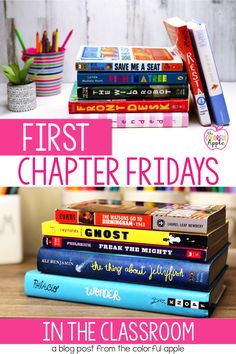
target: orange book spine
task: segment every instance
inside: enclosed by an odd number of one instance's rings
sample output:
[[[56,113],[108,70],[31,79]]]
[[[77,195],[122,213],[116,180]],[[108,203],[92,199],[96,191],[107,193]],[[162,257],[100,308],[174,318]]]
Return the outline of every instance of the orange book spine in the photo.
[[[207,105],[202,82],[196,58],[192,44],[189,32],[186,24],[180,27],[176,27],[164,21],[164,23],[171,41],[173,45],[176,45],[178,51],[185,65],[191,89],[197,109],[198,113],[199,119],[202,125],[210,125],[211,121]]]

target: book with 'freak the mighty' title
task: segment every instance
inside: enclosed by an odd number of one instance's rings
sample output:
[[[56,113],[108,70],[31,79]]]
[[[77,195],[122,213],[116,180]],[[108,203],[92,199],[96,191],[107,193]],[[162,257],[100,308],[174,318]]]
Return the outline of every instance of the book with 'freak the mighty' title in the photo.
[[[225,245],[209,262],[203,263],[170,259],[162,258],[155,258],[105,253],[73,250],[60,249],[40,248],[38,253],[37,262],[37,267],[39,271],[46,273],[69,276],[113,281],[120,282],[135,283],[168,287],[175,287],[192,290],[203,291],[208,291],[217,277],[225,267],[228,250],[228,245]]]
[[[181,259],[202,262],[206,262],[222,248],[228,241],[228,235],[226,232],[209,247],[201,248],[196,248],[172,245],[162,246],[164,245],[159,245],[136,243],[135,244],[122,242],[114,242],[107,241],[91,240],[76,238],[53,236],[43,236],[43,246],[46,248],[61,248],[70,250],[74,250],[110,253],[119,254],[141,256],[158,258]]]
[[[228,231],[228,223],[224,224],[220,227],[206,234],[196,233],[188,233],[159,230],[146,230],[145,232],[141,229],[106,227],[86,225],[76,225],[59,223],[54,220],[50,220],[42,223],[42,234],[45,236],[49,236],[68,237],[83,240],[94,241],[92,240],[103,241],[127,243],[134,245],[139,244],[152,245],[175,246],[181,247],[202,248],[214,247],[216,242],[220,242],[227,237]]]

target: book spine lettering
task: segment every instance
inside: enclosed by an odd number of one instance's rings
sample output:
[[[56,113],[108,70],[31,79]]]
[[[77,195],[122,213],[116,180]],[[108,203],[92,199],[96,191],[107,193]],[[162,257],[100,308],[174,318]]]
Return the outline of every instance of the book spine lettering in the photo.
[[[119,128],[135,128],[147,127],[149,128],[153,127],[160,128],[183,127],[188,127],[189,123],[189,116],[188,112],[171,112],[167,113],[140,113],[134,114],[130,113],[124,114],[118,114],[116,122],[113,121],[113,126]]]
[[[78,113],[112,113],[116,112],[118,113],[147,112],[151,113],[154,112],[187,112],[189,108],[189,99],[182,99],[163,99],[155,100],[157,99],[149,100],[125,100],[91,101],[79,101],[69,102],[69,114]]]
[[[207,317],[209,309],[209,293],[205,293],[197,291],[191,291],[175,289],[132,284],[128,284],[106,281],[60,276],[49,274],[43,274],[37,271],[30,271],[25,274],[24,288],[25,294],[29,296],[77,302],[122,308],[164,313],[197,317]]]
[[[79,224],[79,212],[74,210],[64,210],[56,209],[55,212],[55,220],[60,223],[71,224]]]
[[[193,95],[199,118],[201,125],[210,125],[211,121],[202,84],[200,74],[198,68],[196,59],[191,41],[190,34],[186,24],[178,29],[164,21],[167,31],[171,40],[172,44],[176,46],[183,61],[184,61],[191,89]]]
[[[200,75],[198,68],[196,59],[191,41],[190,35],[186,25],[185,27],[179,30],[182,35],[183,39],[183,44],[185,47],[182,52],[183,54],[182,60],[186,63],[186,68],[188,75],[190,84],[194,99],[197,109],[201,124],[204,125],[210,125],[211,121],[207,105],[206,99],[203,88]]]
[[[163,258],[156,258],[133,256],[114,254],[60,249],[40,248],[38,253],[37,264],[38,270],[44,273],[47,273],[77,277],[89,278],[122,282],[135,283],[157,286],[174,287],[189,289],[195,289],[199,291],[208,291],[209,285],[209,263],[195,263],[188,261],[171,260]]]
[[[208,239],[208,235],[200,235],[202,236],[191,234],[182,234],[169,231],[155,230],[146,230],[144,235],[143,230],[135,229],[118,228],[94,226],[78,225],[62,224],[52,221],[42,223],[42,234],[46,236],[57,236],[64,237],[81,238],[91,240],[106,241],[113,242],[117,241],[122,242],[148,244],[168,246],[179,246],[195,248],[207,248]]]
[[[77,72],[77,86],[84,85],[125,85],[136,84],[134,85],[143,84],[151,84],[155,85],[160,84],[187,84],[187,76],[186,72],[152,72],[154,73],[149,72],[145,73],[146,72],[140,73],[136,72],[114,73],[105,73],[107,72],[101,73],[89,73]]]
[[[119,254],[142,256],[149,257],[177,259],[199,261],[205,262],[207,257],[207,249],[199,249],[179,247],[167,247],[141,244],[133,244],[113,242],[109,242],[89,241],[84,239],[68,238],[52,236],[43,236],[43,246],[46,248],[60,248],[73,250],[77,250],[97,252],[101,252]]]
[[[143,99],[174,98],[188,98],[188,85],[146,85],[120,86],[114,86],[77,86],[77,95],[78,99],[133,99]]]
[[[128,228],[143,229],[150,230],[152,227],[152,221],[151,216],[146,215],[124,214],[113,213],[95,212],[94,215],[94,225],[101,226],[106,226],[123,227]],[[60,223],[73,224],[80,224],[79,215],[79,211],[59,209],[55,211],[55,217],[56,221]]]
[[[153,230],[161,230],[164,226],[165,230],[171,231],[172,230],[183,232],[192,232],[203,233],[207,233],[208,229],[208,221],[205,219],[184,218],[178,217],[179,218],[167,216],[169,217],[167,217],[160,215],[154,215],[153,218],[153,227],[152,225]]]
[[[146,71],[150,72],[161,71],[163,72],[168,71],[183,71],[183,63],[175,62],[176,63],[166,62],[167,63],[159,62],[154,62],[156,63],[146,61],[146,62],[135,63],[129,62],[124,63],[104,62],[93,62],[88,63],[82,62],[76,62],[75,67],[78,72],[85,71],[89,72],[90,71],[112,72],[127,71],[127,72],[132,71]]]
[[[96,113],[87,114],[88,119],[101,119],[99,118],[108,119],[112,119],[112,127],[119,128],[146,128],[144,127],[154,128],[188,127],[189,123],[189,116],[188,112],[174,112],[164,113],[161,112],[157,113],[102,113],[104,114]],[[84,118],[84,114],[76,113],[76,118]]]

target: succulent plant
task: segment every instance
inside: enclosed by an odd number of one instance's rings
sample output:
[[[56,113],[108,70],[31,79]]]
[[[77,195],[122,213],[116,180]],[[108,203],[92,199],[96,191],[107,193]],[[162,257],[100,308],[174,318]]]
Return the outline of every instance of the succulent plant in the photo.
[[[18,64],[2,65],[0,65],[2,69],[2,71],[5,76],[9,81],[11,84],[16,85],[22,85],[27,84],[30,82],[27,78],[28,73],[29,69],[32,65],[34,61],[34,58],[29,58],[25,63],[22,69],[20,68]]]

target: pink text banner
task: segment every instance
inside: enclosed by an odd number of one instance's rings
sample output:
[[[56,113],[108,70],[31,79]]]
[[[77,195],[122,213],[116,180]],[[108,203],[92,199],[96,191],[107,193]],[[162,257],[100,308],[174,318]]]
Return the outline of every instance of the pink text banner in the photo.
[[[112,120],[104,119],[95,120],[91,119],[16,119],[4,119],[0,121],[0,155],[26,155],[30,156],[43,155],[58,155],[111,155],[112,151]]]
[[[81,344],[145,344],[149,343],[166,344],[236,344],[235,330],[236,326],[236,319],[133,319],[93,319],[89,318],[77,319],[51,319],[0,319],[0,344],[60,344],[64,343]]]

